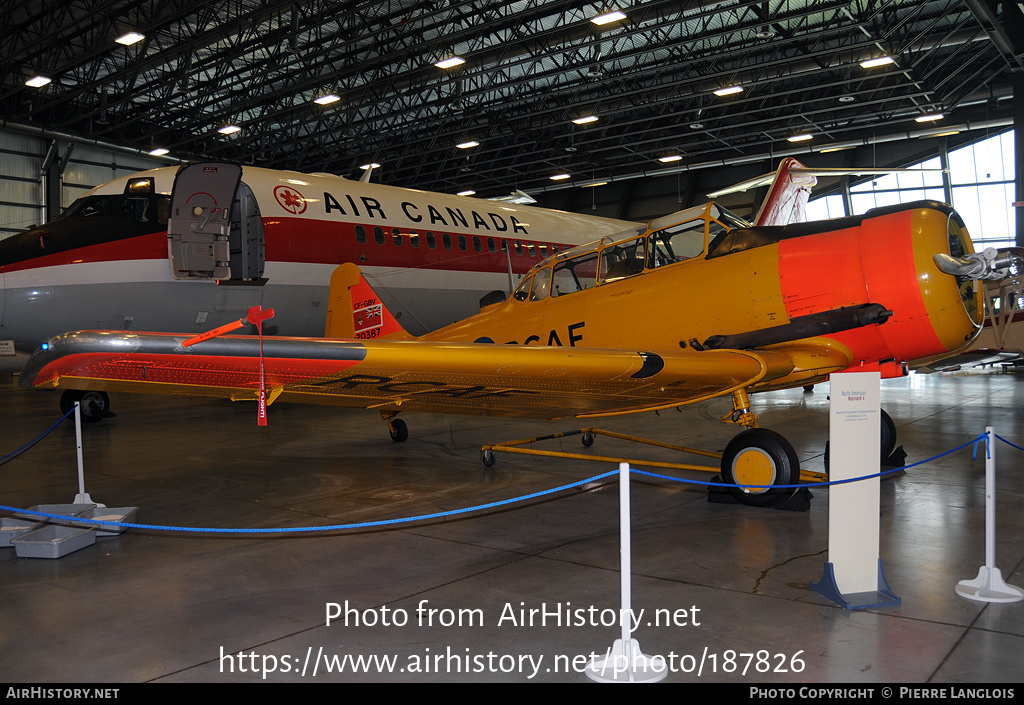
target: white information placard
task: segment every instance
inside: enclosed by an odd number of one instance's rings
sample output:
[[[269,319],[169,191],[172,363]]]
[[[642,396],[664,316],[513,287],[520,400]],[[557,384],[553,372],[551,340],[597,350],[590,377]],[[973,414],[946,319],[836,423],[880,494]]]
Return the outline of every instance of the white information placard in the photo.
[[[9,356],[14,356],[16,352],[15,349],[13,340],[0,340],[0,355]]]
[[[879,590],[879,477],[867,480],[831,486],[829,492],[829,561],[833,566],[836,585],[840,593],[846,595]],[[835,481],[877,474],[880,469],[880,372],[851,372],[830,375],[830,455],[829,480]]]

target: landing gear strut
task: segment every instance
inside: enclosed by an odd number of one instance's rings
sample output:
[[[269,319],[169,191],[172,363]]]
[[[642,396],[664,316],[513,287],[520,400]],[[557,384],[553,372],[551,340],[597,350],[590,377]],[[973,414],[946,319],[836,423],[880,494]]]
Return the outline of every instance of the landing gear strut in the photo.
[[[399,443],[405,442],[408,437],[408,428],[406,424],[403,420],[396,418],[398,412],[382,411],[381,415],[383,419],[387,424],[391,438],[394,442]]]

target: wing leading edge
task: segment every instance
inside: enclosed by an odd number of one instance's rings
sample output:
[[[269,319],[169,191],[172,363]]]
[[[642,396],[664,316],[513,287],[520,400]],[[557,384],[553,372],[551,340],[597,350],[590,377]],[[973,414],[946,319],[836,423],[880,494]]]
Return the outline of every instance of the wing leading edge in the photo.
[[[378,409],[539,418],[583,417],[633,413],[692,403],[790,374],[795,366],[788,356],[770,351],[751,352],[731,350],[661,352],[396,340],[361,341],[305,338],[265,338],[263,355],[267,389],[274,400]],[[80,331],[53,338],[47,349],[38,351],[26,365],[19,382],[26,387],[50,387],[256,399],[259,391],[259,340],[245,336],[215,338],[183,349],[181,343],[191,336],[168,334],[128,334],[117,331]]]

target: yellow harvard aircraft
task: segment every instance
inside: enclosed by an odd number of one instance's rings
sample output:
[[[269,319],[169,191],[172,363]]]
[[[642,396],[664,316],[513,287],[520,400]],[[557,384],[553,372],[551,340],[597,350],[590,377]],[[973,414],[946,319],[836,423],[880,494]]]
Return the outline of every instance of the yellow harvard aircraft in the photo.
[[[416,339],[404,331],[352,263],[339,266],[332,276],[325,338],[229,336],[213,337],[83,330],[52,338],[29,360],[20,380],[27,387],[184,394],[339,405],[379,410],[396,441],[406,440],[408,429],[396,415],[403,411],[547,418],[586,418],[653,411],[722,396],[733,398],[732,420],[748,427],[730,442],[721,461],[724,481],[767,486],[793,483],[799,473],[796,452],[780,434],[757,428],[748,394],[817,383],[840,370],[879,371],[885,379],[906,374],[909,361],[962,348],[975,337],[982,321],[982,303],[969,270],[979,263],[962,220],[946,204],[924,201],[837,220],[776,226],[751,225],[712,203],[672,214],[626,232],[549,256],[530,270],[509,298],[485,305],[479,314]],[[771,504],[788,491],[735,489],[737,498],[749,504]],[[883,455],[896,443],[891,420],[883,415]]]

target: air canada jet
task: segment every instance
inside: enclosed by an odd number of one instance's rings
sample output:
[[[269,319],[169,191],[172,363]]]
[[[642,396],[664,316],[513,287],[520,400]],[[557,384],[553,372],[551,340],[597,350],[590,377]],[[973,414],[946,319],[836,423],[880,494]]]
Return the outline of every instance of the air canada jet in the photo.
[[[14,348],[31,353],[44,338],[69,330],[89,327],[131,331],[204,331],[240,317],[252,305],[275,307],[274,333],[285,335],[319,335],[323,332],[328,284],[333,268],[344,262],[357,262],[404,325],[419,334],[478,312],[481,298],[494,290],[510,291],[530,267],[551,254],[631,226],[631,222],[348,180],[337,176],[278,171],[220,163],[203,163],[157,169],[121,178],[95,188],[74,203],[57,219],[0,241],[0,339],[14,340]]]
[[[188,333],[143,334],[120,331],[78,331],[49,339],[25,366],[20,383],[27,387],[201,395],[258,401],[261,410],[276,400],[377,409],[396,441],[406,440],[408,428],[397,414],[416,411],[538,418],[590,418],[658,410],[722,396],[733,399],[729,419],[747,428],[730,441],[721,458],[722,475],[740,501],[766,506],[793,492],[773,486],[791,484],[798,473],[797,455],[783,435],[757,427],[748,394],[813,384],[843,370],[878,371],[884,379],[906,375],[909,361],[953,351],[970,343],[980,330],[983,312],[976,279],[995,275],[1019,259],[1016,253],[976,254],[961,218],[945,204],[923,201],[873,210],[861,216],[793,225],[749,225],[713,203],[681,211],[585,245],[551,254],[528,270],[510,298],[491,304],[467,319],[414,338],[352,263],[340,265],[331,278],[327,320],[323,338],[276,337],[261,344],[251,336],[195,336]],[[883,414],[883,456],[895,445],[895,429]],[[270,315],[253,307],[249,321]]]

